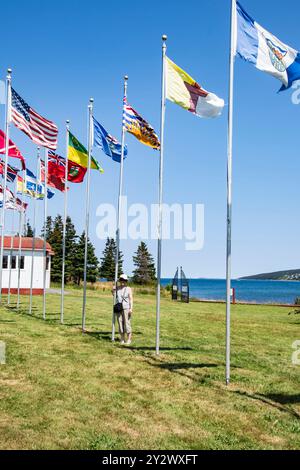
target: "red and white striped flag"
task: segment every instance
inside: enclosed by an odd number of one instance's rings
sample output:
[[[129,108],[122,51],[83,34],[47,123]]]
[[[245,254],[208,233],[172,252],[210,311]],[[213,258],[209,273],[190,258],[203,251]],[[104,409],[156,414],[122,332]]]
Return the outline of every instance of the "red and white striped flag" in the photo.
[[[58,128],[53,122],[46,119],[40,115],[29,106],[16,92],[12,87],[11,118],[15,125],[32,139],[36,144],[55,150],[57,146],[57,142]]]

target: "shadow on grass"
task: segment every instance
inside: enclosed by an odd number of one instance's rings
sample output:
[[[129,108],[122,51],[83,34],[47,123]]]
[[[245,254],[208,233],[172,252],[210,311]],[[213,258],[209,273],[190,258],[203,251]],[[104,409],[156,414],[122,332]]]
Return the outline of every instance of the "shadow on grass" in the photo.
[[[291,395],[287,394],[250,394],[246,392],[235,391],[236,394],[255,400],[262,402],[271,406],[278,410],[289,414],[295,418],[300,420],[300,414],[292,408],[285,405],[300,403],[300,394]]]
[[[84,333],[98,340],[104,340],[112,342],[111,337],[112,332],[110,331],[85,331]],[[135,332],[135,335],[142,335],[142,333],[140,332]],[[120,342],[117,340],[114,342],[117,344]],[[129,349],[131,348],[126,348]]]
[[[195,370],[202,370],[219,367],[219,364],[211,363],[193,363],[181,362],[183,363],[178,362],[170,363],[148,361],[146,362],[153,367],[158,368],[162,370],[168,370],[169,372],[177,374],[183,377],[203,385],[209,382],[210,378],[209,374],[197,374]]]
[[[219,366],[217,364],[207,363],[201,363],[197,364],[193,363],[161,363],[159,364],[152,364],[153,366],[158,367],[162,369],[166,369],[170,371],[175,371],[185,369],[191,369],[214,368]]]
[[[190,347],[160,347],[159,351],[177,351],[175,350],[182,351],[193,351],[194,349]],[[126,349],[128,349],[134,351],[155,351],[156,349],[154,346],[152,347],[130,347]]]

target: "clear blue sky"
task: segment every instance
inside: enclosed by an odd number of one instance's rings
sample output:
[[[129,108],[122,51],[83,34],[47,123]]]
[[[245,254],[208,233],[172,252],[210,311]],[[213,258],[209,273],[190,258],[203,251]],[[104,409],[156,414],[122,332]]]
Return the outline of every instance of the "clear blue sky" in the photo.
[[[1,78],[4,79],[7,67],[13,67],[13,86],[36,110],[60,126],[59,150],[63,155],[65,150],[64,121],[70,119],[72,132],[85,144],[87,103],[91,95],[95,100],[95,116],[114,136],[121,138],[122,79],[125,73],[129,75],[128,100],[159,132],[160,110],[161,34],[168,34],[168,55],[206,88],[228,101],[229,0],[213,0],[189,4],[179,1],[154,1],[109,2],[68,0],[47,2],[35,0],[15,1],[2,4],[1,45]],[[233,187],[233,277],[259,272],[300,267],[300,200],[299,195],[300,153],[299,145],[300,107],[291,103],[291,90],[277,95],[280,82],[238,59],[236,63]],[[171,103],[167,103],[166,124],[164,201],[170,203],[203,203],[205,207],[205,247],[199,252],[185,252],[184,242],[171,240],[163,243],[163,276],[174,274],[177,265],[182,265],[189,277],[225,277],[226,205],[227,108],[218,120],[201,120]],[[141,202],[148,205],[157,202],[159,155],[128,135],[127,140],[129,155],[125,165],[125,191],[129,203]],[[298,0],[278,1],[243,0],[243,6],[260,23],[283,41],[300,51],[299,15],[300,5]],[[90,235],[99,256],[105,243],[96,238],[96,207],[103,202],[116,204],[119,166],[98,150],[95,154],[105,169],[104,176],[92,172],[92,200]],[[84,185],[72,185],[69,197],[69,212],[79,232],[84,229]],[[11,136],[26,156],[31,169],[35,168],[35,147],[25,135],[13,127]],[[131,257],[137,246],[137,241],[122,242],[126,272],[132,269]],[[62,213],[63,197],[59,192],[49,203],[50,215]],[[148,244],[155,257],[156,241]],[[4,107],[1,106],[1,126],[4,127]],[[40,203],[39,227],[42,219],[42,203]]]

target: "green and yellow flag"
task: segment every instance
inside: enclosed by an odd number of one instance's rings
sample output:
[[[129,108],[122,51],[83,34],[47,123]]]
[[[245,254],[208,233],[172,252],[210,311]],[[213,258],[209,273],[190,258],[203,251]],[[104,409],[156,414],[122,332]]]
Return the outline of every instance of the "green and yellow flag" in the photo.
[[[70,131],[69,133],[68,156],[68,160],[73,162],[85,168],[89,167],[88,166],[88,152],[86,149],[77,139]],[[97,161],[91,156],[91,169],[95,169],[103,173],[103,170]]]

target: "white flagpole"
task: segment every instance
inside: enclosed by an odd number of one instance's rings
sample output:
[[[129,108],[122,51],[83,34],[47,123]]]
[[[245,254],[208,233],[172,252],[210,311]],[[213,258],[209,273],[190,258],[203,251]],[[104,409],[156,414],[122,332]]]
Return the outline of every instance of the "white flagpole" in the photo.
[[[22,227],[23,223],[25,220],[25,210],[23,210],[24,198],[24,194],[25,174],[25,170],[23,170],[23,177],[22,190],[21,197],[22,209],[20,213],[20,219],[19,236],[18,257],[18,277],[17,298],[17,309],[19,309],[20,303],[20,286],[21,268],[21,264],[22,250],[21,252],[22,245],[21,247],[22,239]]]
[[[93,144],[93,98],[90,98],[90,102],[88,107],[89,113],[88,138],[88,162],[86,194],[86,213],[85,236],[85,242],[84,265],[84,278],[83,295],[82,318],[82,331],[85,332],[86,316],[86,301],[87,279],[87,267],[88,247],[89,225],[90,198],[90,181],[92,148]]]
[[[119,181],[119,185],[118,208],[117,220],[116,241],[116,247],[115,270],[115,282],[114,286],[117,287],[118,275],[119,260],[120,244],[120,237],[121,215],[122,198],[123,184],[123,170],[125,142],[125,132],[126,132],[123,120],[123,112],[122,114],[122,127],[121,150],[120,172]],[[114,308],[113,307],[112,319],[112,341],[115,341],[115,319]],[[127,97],[127,91],[128,77],[126,74],[124,77],[124,93],[123,98],[126,99]],[[114,307],[116,296],[116,290],[115,291],[113,305]],[[123,110],[124,112],[124,102],[123,104]]]
[[[8,68],[7,72],[6,83],[6,103],[5,126],[5,132],[6,136],[5,147],[4,175],[3,194],[2,204],[3,203],[1,214],[1,237],[0,260],[0,303],[2,300],[2,294],[3,272],[3,263],[4,245],[5,223],[6,188],[7,184],[7,169],[8,161],[9,145],[9,141],[11,113],[11,76],[12,70]]]
[[[34,267],[34,261],[35,247],[36,225],[36,214],[37,210],[36,206],[37,198],[37,192],[38,188],[36,188],[35,195],[33,203],[34,214],[33,217],[33,231],[32,248],[31,269],[30,293],[30,297],[29,312],[30,316],[32,313],[32,295],[33,289]],[[37,147],[37,163],[36,174],[37,175],[40,170],[40,147]],[[36,176],[37,180],[38,183],[38,179],[37,176]]]
[[[12,266],[12,260],[14,245],[14,219],[16,207],[16,203],[17,183],[17,176],[16,176],[14,200],[15,204],[15,208],[13,209],[12,218],[12,228],[11,241],[10,248],[9,277],[8,288],[7,305],[10,305],[11,290],[11,286]]]
[[[236,13],[236,0],[231,0],[231,31],[230,58],[229,65],[230,69],[229,92],[228,123],[228,150],[227,173],[227,239],[226,262],[226,384],[230,384],[230,339],[231,311],[231,238],[232,216],[232,155],[233,133],[233,104],[234,82],[234,68],[235,46],[234,42],[235,38],[235,26],[234,22]]]
[[[48,199],[47,195],[48,182],[47,184],[48,176],[48,150],[49,149],[45,148],[44,165],[44,248],[43,252],[44,258],[44,262],[43,285],[43,318],[45,321],[46,317],[46,283],[47,263],[47,237],[46,233],[47,211],[47,205]]]
[[[161,104],[161,115],[160,144],[160,155],[159,178],[159,211],[158,234],[157,257],[157,283],[156,306],[156,354],[159,355],[160,337],[160,301],[161,265],[162,243],[162,214],[163,192],[163,174],[164,152],[164,129],[165,119],[166,97],[166,93],[165,74],[165,68],[166,44],[167,36],[163,34],[162,39],[162,81]]]
[[[65,276],[65,262],[66,240],[66,230],[67,208],[67,197],[68,167],[68,155],[69,133],[69,120],[66,121],[66,142],[65,173],[65,180],[64,203],[64,208],[63,231],[63,237],[62,260],[62,269],[61,292],[61,304],[60,321],[62,325],[64,322],[64,298]]]

